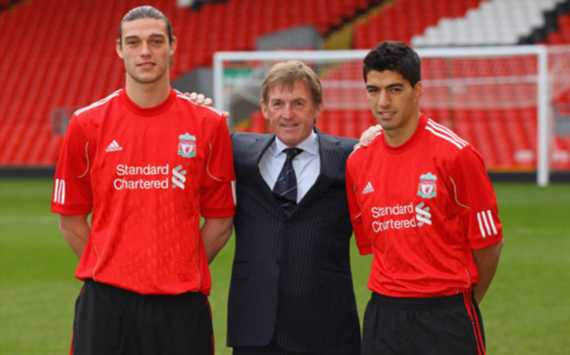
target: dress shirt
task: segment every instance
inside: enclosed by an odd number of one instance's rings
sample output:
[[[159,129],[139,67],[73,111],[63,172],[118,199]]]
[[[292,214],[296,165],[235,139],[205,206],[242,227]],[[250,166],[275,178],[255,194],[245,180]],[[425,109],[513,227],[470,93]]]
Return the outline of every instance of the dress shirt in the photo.
[[[297,181],[297,203],[299,203],[315,182],[320,172],[320,161],[318,137],[313,130],[310,136],[296,146],[304,151],[294,158],[292,162]],[[264,180],[272,191],[280,172],[286,160],[286,154],[282,151],[288,147],[277,136],[273,142],[266,150],[260,160],[259,165],[260,172]]]

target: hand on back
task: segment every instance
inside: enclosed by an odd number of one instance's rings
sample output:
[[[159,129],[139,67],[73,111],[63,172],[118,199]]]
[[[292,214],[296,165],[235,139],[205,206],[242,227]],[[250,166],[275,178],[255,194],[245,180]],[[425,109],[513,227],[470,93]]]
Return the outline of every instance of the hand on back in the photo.
[[[188,97],[192,102],[198,105],[208,107],[212,107],[213,105],[213,100],[210,98],[201,93],[191,92],[192,93],[186,92],[184,92],[184,96]],[[222,115],[227,118],[230,114],[226,111],[222,111]]]
[[[368,127],[363,133],[362,133],[359,139],[359,142],[355,145],[355,149],[361,147],[365,147],[371,144],[372,142],[382,129],[380,125],[379,124]]]

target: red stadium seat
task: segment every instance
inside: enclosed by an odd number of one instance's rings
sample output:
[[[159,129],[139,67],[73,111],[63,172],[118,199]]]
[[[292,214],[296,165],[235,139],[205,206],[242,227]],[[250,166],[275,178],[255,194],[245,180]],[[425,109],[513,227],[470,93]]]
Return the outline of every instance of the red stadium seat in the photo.
[[[23,2],[9,11],[0,11],[0,27],[12,29],[0,32],[0,40],[8,50],[0,59],[0,72],[5,73],[0,90],[0,138],[2,145],[0,152],[0,165],[53,165],[60,138],[51,132],[51,112],[58,107],[66,107],[72,110],[104,97],[121,86],[124,79],[122,65],[115,55],[113,43],[120,18],[127,10],[140,4],[138,0],[105,1],[43,0],[35,2]],[[257,36],[299,25],[312,25],[323,34],[372,4],[373,0],[314,1],[298,0],[229,0],[225,3],[206,5],[198,11],[188,11],[177,7],[174,0],[148,0],[147,4],[160,8],[171,20],[178,36],[178,49],[171,74],[176,76],[200,66],[211,65],[213,53],[220,50],[252,50]]]

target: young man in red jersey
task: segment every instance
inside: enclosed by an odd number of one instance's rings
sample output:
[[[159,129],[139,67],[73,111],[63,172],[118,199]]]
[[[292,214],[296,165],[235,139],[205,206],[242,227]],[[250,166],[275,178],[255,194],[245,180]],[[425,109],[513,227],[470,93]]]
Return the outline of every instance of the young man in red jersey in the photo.
[[[401,42],[383,42],[364,58],[364,75],[370,108],[382,128],[370,145],[356,150],[347,160],[347,191],[351,216],[358,247],[362,254],[373,253],[372,268],[368,286],[373,293],[364,315],[363,355],[383,354],[444,355],[485,354],[483,327],[478,307],[488,288],[497,268],[502,242],[502,229],[498,214],[495,195],[479,153],[467,142],[420,112],[419,103],[422,92],[419,56],[410,48]]]
[[[74,113],[57,162],[52,210],[60,215],[60,228],[66,240],[80,259],[75,275],[86,282],[77,300],[71,353],[76,355],[147,354],[177,354],[210,355],[214,353],[211,317],[207,298],[211,284],[208,265],[230,236],[235,205],[231,185],[234,178],[231,143],[224,117],[211,109],[198,106],[171,88],[169,74],[176,43],[169,20],[158,10],[148,5],[131,9],[122,19],[116,46],[117,55],[124,61],[126,73],[125,88]],[[205,220],[200,228],[200,216]]]

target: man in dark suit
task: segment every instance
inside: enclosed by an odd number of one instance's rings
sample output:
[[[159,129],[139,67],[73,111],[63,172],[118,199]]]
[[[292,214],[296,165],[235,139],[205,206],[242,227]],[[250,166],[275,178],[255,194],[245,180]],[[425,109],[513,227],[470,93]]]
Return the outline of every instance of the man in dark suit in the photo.
[[[234,348],[234,355],[270,354],[275,355],[357,355],[360,351],[360,332],[350,267],[349,246],[352,230],[349,218],[345,189],[345,162],[356,141],[320,133],[315,127],[322,103],[321,83],[314,71],[300,61],[291,61],[275,64],[265,79],[262,88],[261,109],[275,134],[236,133],[232,136],[237,184],[237,206],[235,218],[236,247],[231,280],[228,315],[228,344]]]

